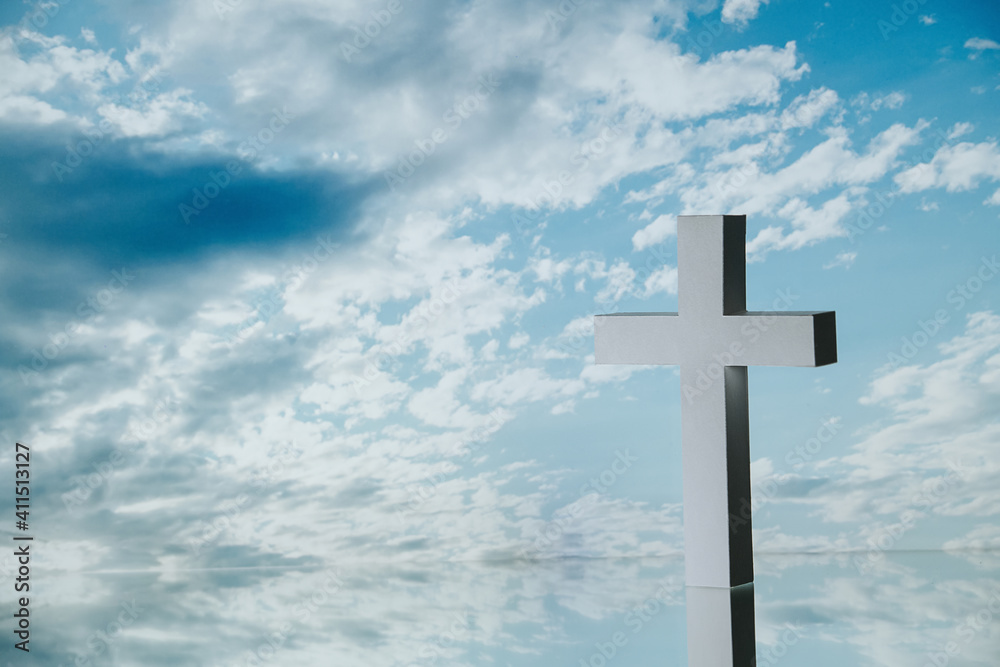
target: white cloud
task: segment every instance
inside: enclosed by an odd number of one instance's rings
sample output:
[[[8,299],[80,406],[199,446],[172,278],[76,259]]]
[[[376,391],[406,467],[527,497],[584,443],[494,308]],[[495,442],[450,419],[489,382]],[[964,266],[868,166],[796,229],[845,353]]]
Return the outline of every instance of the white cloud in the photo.
[[[942,146],[928,163],[922,163],[895,175],[894,179],[902,193],[917,192],[937,187],[943,187],[949,192],[967,191],[977,187],[982,180],[1000,180],[1000,151],[995,141],[974,144],[969,142]]]
[[[524,332],[520,332],[510,337],[508,341],[508,347],[511,349],[518,349],[527,344],[530,340],[530,335]]]
[[[113,104],[108,104],[98,107],[97,112],[113,124],[121,135],[128,137],[160,137],[183,128],[186,119],[202,119],[208,112],[208,108],[202,103],[185,99],[191,95],[191,91],[184,89],[177,89],[161,94],[139,103],[137,108]]]
[[[618,302],[627,294],[633,290],[636,272],[625,260],[621,260],[610,267],[605,275],[608,283],[596,294],[595,299],[598,303]]]
[[[812,89],[809,94],[795,98],[781,114],[781,125],[783,129],[812,127],[815,123],[840,102],[839,97],[836,92],[827,88]]]
[[[995,551],[1000,550],[1000,526],[992,524],[981,524],[962,537],[945,542],[942,548],[946,551],[987,550]]]
[[[233,10],[221,21],[210,8],[176,6],[177,18],[146,27],[138,52],[169,69],[172,78],[194,91],[191,97],[213,110],[201,122],[208,127],[221,118],[230,131],[253,130],[250,110],[286,105],[299,115],[275,149],[288,164],[298,159],[342,170],[345,165],[322,156],[358,155],[350,168],[379,178],[438,128],[447,131],[447,139],[404,186],[411,202],[433,210],[473,198],[492,208],[509,204],[525,208],[541,200],[546,208],[586,205],[604,188],[631,174],[678,163],[686,150],[681,133],[664,125],[670,121],[690,121],[743,106],[770,106],[780,102],[782,84],[799,79],[809,68],[801,63],[794,41],[778,48],[766,45],[719,53],[702,63],[670,41],[656,38],[647,27],[648,9],[629,4],[596,5],[575,15],[564,31],[554,35],[542,14],[534,20],[514,8],[478,3],[452,14],[441,10],[402,13],[353,61],[305,56],[353,39],[352,27],[371,18],[354,7],[336,13],[303,1],[258,13]],[[392,59],[414,46],[415,36],[433,29],[446,36],[440,49],[400,63],[387,80],[358,76],[360,69]],[[445,114],[475,90],[482,76],[495,76],[500,84],[478,110],[456,128],[447,124]],[[199,73],[205,61],[228,73],[229,87],[205,86]],[[318,27],[316,32],[289,41],[289,27],[296,17]],[[491,25],[505,37],[486,47],[481,39],[481,25]],[[679,7],[664,15],[679,25],[686,17]],[[553,198],[544,187],[558,182],[561,174],[568,176]],[[251,45],[276,44],[274,50]]]
[[[637,252],[645,249],[651,246],[659,244],[667,238],[676,235],[677,225],[676,215],[658,215],[655,220],[645,227],[635,232],[632,238],[633,250]]]
[[[953,140],[961,137],[973,131],[974,127],[972,123],[966,122],[958,122],[950,129],[947,136],[948,140]]]
[[[61,109],[54,105],[59,93],[77,96],[84,100],[96,100],[103,89],[118,83],[126,78],[125,68],[107,52],[73,48],[65,45],[62,37],[50,38],[32,31],[20,31],[16,36],[10,32],[0,33],[0,67],[5,73],[0,85],[0,118],[24,123],[47,124],[73,118],[79,109]],[[21,47],[32,50],[40,48],[34,55],[22,58]],[[51,100],[42,99],[51,96]]]
[[[0,96],[0,118],[14,122],[47,125],[62,121],[67,120],[71,117],[63,111],[55,108],[48,103],[29,95],[9,94]]]
[[[580,274],[592,280],[603,280],[606,284],[596,293],[595,300],[599,303],[606,304],[620,301],[627,294],[632,293],[637,273],[626,260],[619,260],[609,267],[605,261],[587,253],[578,263],[573,273]]]
[[[969,38],[964,44],[965,48],[975,51],[980,52],[987,50],[1000,50],[1000,44],[993,40],[984,38],[978,38]]]
[[[488,361],[495,361],[497,358],[497,353],[499,349],[499,341],[494,338],[487,342],[480,350],[481,358]]]
[[[868,113],[884,109],[898,109],[904,104],[907,98],[906,94],[901,91],[891,91],[887,93],[873,95],[863,91],[854,96],[850,101],[851,105],[856,111],[859,124],[866,124],[872,120],[872,114]]]
[[[409,412],[428,425],[450,428],[472,428],[486,420],[486,415],[472,411],[467,405],[463,405],[456,394],[468,378],[468,369],[461,367],[444,373],[436,386],[418,391],[410,399],[407,405]]]
[[[569,397],[580,393],[585,388],[585,383],[578,379],[560,379],[551,377],[544,371],[538,368],[529,367],[515,370],[493,379],[479,382],[470,390],[470,395],[473,400],[486,402],[490,405],[514,406],[521,403]]]
[[[653,295],[660,292],[677,295],[678,291],[678,275],[677,268],[672,266],[663,266],[652,273],[644,282],[644,292],[643,297],[648,298]]]
[[[857,257],[857,252],[850,252],[846,251],[838,253],[834,260],[824,265],[823,269],[829,269],[840,266],[847,268],[851,266]]]
[[[640,191],[631,191],[626,195],[625,203],[654,200],[674,192],[680,187],[692,181],[696,174],[694,168],[685,162],[673,167],[669,176],[658,181],[653,187]],[[648,209],[644,209],[643,214],[652,217]],[[639,219],[645,219],[641,214]]]
[[[725,0],[722,11],[722,21],[725,23],[745,25],[751,20],[757,17],[759,10],[761,4],[767,4],[769,0]]]
[[[779,214],[784,207],[784,217],[801,219],[799,203],[786,208],[793,199],[814,195],[836,185],[846,189],[823,206],[827,216],[844,211],[844,204],[848,196],[861,194],[862,190],[852,190],[851,186],[867,185],[881,178],[895,166],[902,149],[918,141],[921,131],[929,125],[925,121],[920,121],[913,127],[895,124],[877,135],[869,143],[866,152],[858,153],[851,150],[847,130],[839,126],[826,130],[830,138],[808,150],[794,162],[772,172],[761,169],[732,169],[726,172],[708,172],[703,175],[701,187],[689,187],[681,195],[685,213],[707,211],[736,211],[750,215],[759,213],[768,215]],[[787,247],[796,248],[809,243],[813,237],[807,229],[795,235]],[[832,236],[839,236],[844,232],[835,232]]]
[[[588,337],[592,336],[594,323],[592,317],[582,316],[574,319],[565,325],[560,335],[567,338]]]
[[[551,410],[550,413],[554,415],[567,414],[575,413],[576,402],[571,399],[555,405]]]
[[[554,284],[559,284],[560,279],[573,268],[572,262],[568,259],[557,261],[548,256],[536,256],[531,257],[529,265],[529,269],[537,275],[537,281]]]
[[[846,231],[839,223],[848,216],[853,207],[850,197],[845,193],[823,203],[817,210],[813,208],[800,198],[791,199],[778,212],[779,216],[790,221],[792,229],[787,233],[779,228],[767,227],[747,243],[748,261],[759,261],[770,250],[797,249],[811,245],[821,241],[846,235]]]
[[[938,22],[934,15],[919,15],[918,20],[924,25],[934,25]]]
[[[871,100],[870,107],[874,112],[884,107],[890,109],[897,109],[902,106],[906,99],[906,95],[899,91],[894,91],[884,95],[875,97]]]
[[[685,215],[707,211],[734,211],[748,215],[763,214],[785,219],[792,225],[790,231],[774,224],[760,231],[747,245],[751,259],[759,259],[771,249],[795,250],[827,239],[847,235],[840,223],[853,207],[863,202],[869,184],[883,177],[897,165],[899,156],[904,148],[917,142],[921,133],[929,124],[920,120],[912,127],[896,124],[876,135],[862,153],[851,150],[849,136],[845,128],[836,125],[826,130],[828,138],[820,144],[808,149],[793,162],[770,171],[759,165],[767,155],[772,162],[784,155],[786,143],[778,121],[772,117],[770,125],[775,131],[767,140],[745,145],[731,152],[717,152],[711,163],[717,169],[702,169],[699,181],[684,188],[680,195]],[[813,108],[824,109],[835,103],[835,96],[815,91],[808,96],[814,101]],[[832,187],[839,188],[839,193],[811,206],[807,200]],[[644,192],[628,194],[627,200],[641,200],[656,196],[659,184]]]

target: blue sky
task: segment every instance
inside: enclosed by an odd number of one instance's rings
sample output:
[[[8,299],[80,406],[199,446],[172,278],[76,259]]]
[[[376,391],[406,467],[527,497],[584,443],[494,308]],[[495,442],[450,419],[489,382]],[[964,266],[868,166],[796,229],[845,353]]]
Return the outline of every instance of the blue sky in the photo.
[[[960,563],[967,550],[1000,547],[1000,468],[994,454],[1000,435],[1000,308],[998,290],[1000,15],[989,3],[716,1],[417,3],[225,0],[6,4],[0,10],[0,271],[4,279],[0,432],[35,451],[37,522],[46,568],[62,572],[139,570],[169,578],[194,568],[494,560],[517,558],[672,556],[681,553],[680,388],[676,368],[594,366],[592,316],[603,312],[677,310],[676,215],[747,214],[748,308],[771,309],[782,294],[793,294],[795,310],[837,310],[839,363],[821,369],[754,368],[749,379],[756,552],[873,554],[884,550],[945,549]]]

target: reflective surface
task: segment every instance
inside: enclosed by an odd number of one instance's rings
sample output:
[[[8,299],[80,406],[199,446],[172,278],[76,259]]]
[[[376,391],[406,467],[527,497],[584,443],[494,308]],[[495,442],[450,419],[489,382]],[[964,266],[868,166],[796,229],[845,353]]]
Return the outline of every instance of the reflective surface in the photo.
[[[142,572],[39,572],[34,589],[31,665],[347,665],[370,666],[448,665],[616,665],[641,667],[688,664],[687,615],[707,608],[704,600],[687,605],[682,559],[574,559],[538,562],[415,564],[339,564],[303,569],[251,568]],[[755,604],[757,665],[998,665],[1000,656],[1000,555],[993,553],[924,553],[887,554],[878,567],[860,574],[851,555],[771,556],[756,558]],[[726,618],[717,619],[721,643],[729,629]],[[5,645],[5,664],[12,659]]]

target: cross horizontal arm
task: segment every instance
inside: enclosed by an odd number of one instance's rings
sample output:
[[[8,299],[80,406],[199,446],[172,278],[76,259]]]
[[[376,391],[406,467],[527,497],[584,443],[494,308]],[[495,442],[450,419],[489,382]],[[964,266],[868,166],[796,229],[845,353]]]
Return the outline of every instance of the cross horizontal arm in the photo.
[[[683,338],[680,334],[680,320],[677,313],[618,313],[595,316],[595,363],[600,364],[654,365],[680,365],[683,354]]]
[[[744,348],[733,365],[752,366],[787,366],[816,367],[836,363],[837,357],[835,311],[797,312],[747,312],[726,317],[729,330],[723,338],[729,341],[738,341]]]

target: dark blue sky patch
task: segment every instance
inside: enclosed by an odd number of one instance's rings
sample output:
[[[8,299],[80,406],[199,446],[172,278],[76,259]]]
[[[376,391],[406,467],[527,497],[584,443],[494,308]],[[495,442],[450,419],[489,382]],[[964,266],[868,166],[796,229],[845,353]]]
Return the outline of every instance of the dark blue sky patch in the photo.
[[[68,172],[56,173],[51,164],[65,162],[66,148],[38,137],[7,136],[0,139],[7,146],[0,155],[10,168],[0,184],[0,198],[5,204],[6,244],[23,252],[42,251],[48,256],[70,256],[107,267],[198,260],[213,252],[247,249],[262,252],[323,232],[339,237],[354,224],[361,205],[379,182],[350,181],[329,172],[303,171],[262,174],[254,172],[251,164],[235,158],[176,162],[138,152],[129,141],[106,145]],[[225,170],[227,162],[236,162],[242,170],[233,175]],[[187,224],[180,208],[182,204],[190,206]]]

